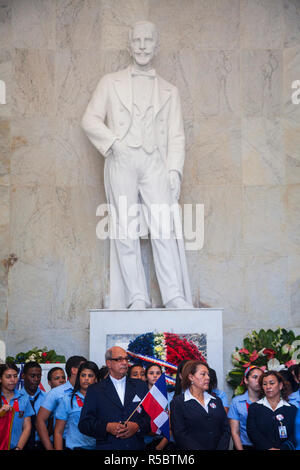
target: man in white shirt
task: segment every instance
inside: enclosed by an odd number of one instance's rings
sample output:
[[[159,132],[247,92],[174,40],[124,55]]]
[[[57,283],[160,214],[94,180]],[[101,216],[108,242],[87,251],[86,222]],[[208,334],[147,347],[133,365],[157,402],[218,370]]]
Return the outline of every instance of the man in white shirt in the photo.
[[[128,364],[129,359],[126,351],[122,348],[115,346],[107,351],[105,357],[109,373],[108,377],[96,384],[89,387],[87,392],[78,427],[81,433],[96,438],[97,443],[95,448],[103,450],[141,450],[145,447],[143,437],[150,432],[150,419],[143,409],[139,409],[138,406],[148,391],[146,383],[140,380],[127,378]]]

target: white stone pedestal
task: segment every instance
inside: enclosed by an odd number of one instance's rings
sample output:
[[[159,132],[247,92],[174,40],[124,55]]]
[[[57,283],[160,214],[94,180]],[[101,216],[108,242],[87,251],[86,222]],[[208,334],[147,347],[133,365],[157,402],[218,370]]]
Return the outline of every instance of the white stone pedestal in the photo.
[[[194,308],[185,310],[161,308],[163,309],[129,310],[90,310],[90,360],[96,362],[99,367],[105,364],[105,352],[110,346],[117,345],[126,349],[132,336],[153,332],[166,332],[178,334],[205,334],[207,339],[207,363],[216,371],[220,388],[223,386],[223,344],[222,309],[214,309]]]

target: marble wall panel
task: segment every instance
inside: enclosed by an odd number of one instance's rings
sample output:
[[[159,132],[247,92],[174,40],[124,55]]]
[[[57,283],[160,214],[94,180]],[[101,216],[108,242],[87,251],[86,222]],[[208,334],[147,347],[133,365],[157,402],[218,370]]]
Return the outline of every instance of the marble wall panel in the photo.
[[[195,122],[194,131],[194,141],[193,146],[187,156],[185,163],[184,171],[183,190],[187,184],[187,188],[192,184],[220,185],[229,184],[241,184],[242,180],[241,151],[241,136],[240,119],[212,118],[199,119]]]
[[[16,0],[12,0],[12,20],[13,46],[22,49],[53,49],[55,45],[55,2],[52,0],[28,0],[24,1]]]
[[[4,81],[5,91],[5,104],[1,104],[0,105],[0,117],[4,117],[9,118],[11,117],[12,107],[12,79],[13,81],[12,74],[12,55],[9,49],[0,49],[0,80]],[[2,103],[2,98],[0,102]]]
[[[53,319],[53,305],[55,278],[55,272],[52,260],[48,251],[48,257],[47,261],[43,261],[31,260],[27,261],[25,257],[19,255],[19,261],[10,269],[9,276],[9,301],[8,305],[9,311],[9,330],[19,330],[18,336],[23,339],[27,338],[29,332],[38,328],[47,330],[54,326]],[[39,339],[35,335],[35,340],[32,345],[33,348]]]
[[[104,180],[103,176],[104,168],[104,158],[88,140],[76,120],[66,119],[57,119],[56,124],[55,135],[52,136],[54,142],[55,152],[54,168],[56,185],[60,187],[73,187],[82,186],[80,187],[92,186],[102,188],[103,192],[99,204],[105,200],[104,191]]]
[[[197,49],[201,48],[208,49],[215,49],[228,48],[233,49],[239,47],[239,25],[240,21],[239,14],[239,0],[190,0],[185,4],[179,0],[150,0],[149,19],[157,24],[160,34],[162,47],[167,48],[191,47]]]
[[[282,0],[250,0],[241,0],[240,5],[241,29],[240,27],[241,37],[241,47],[248,49],[279,49],[283,47],[285,29],[284,18],[284,9]]]
[[[286,160],[286,180],[287,184],[295,184],[300,183],[300,121],[298,122],[292,119],[283,119],[283,129],[284,145],[284,149]]]
[[[9,347],[7,350],[7,355],[15,354],[21,351],[27,351],[31,349],[35,346],[42,348],[46,346],[49,349],[54,349],[59,354],[64,354],[67,360],[72,355],[81,355],[84,357],[89,358],[89,331],[87,328],[83,329],[74,328],[62,329],[37,327],[33,328],[29,328],[26,336],[24,336],[23,331],[17,324],[14,328],[9,328],[5,335],[1,336]]]
[[[255,255],[277,254],[278,255],[288,254],[286,242],[286,227],[285,192],[285,188],[278,185],[276,186],[249,186],[244,188],[243,215],[243,232],[244,248],[245,252]]]
[[[223,319],[224,328],[243,324],[242,318],[244,310],[244,297],[245,293],[244,278],[244,260],[242,256],[229,256],[207,255],[201,253],[199,257],[199,264],[198,268],[199,272],[200,295],[201,301],[213,308],[224,308]]]
[[[242,246],[243,194],[242,186],[216,186],[208,186],[202,184],[198,186],[191,186],[187,194],[183,193],[182,198],[188,203],[193,205],[195,210],[196,204],[204,204],[204,244],[200,254],[211,255],[223,255],[236,254],[241,252]],[[195,220],[193,226],[193,232],[197,229]]]
[[[55,0],[56,12],[56,45],[59,49],[64,48],[68,48],[72,50],[81,49],[97,49],[101,48],[101,41],[102,27],[101,23],[102,17],[102,0],[76,0],[71,2],[68,0]]]
[[[299,303],[300,303],[300,255],[298,254],[288,256],[288,282],[290,301],[290,305],[292,321],[295,326],[300,327]]]
[[[53,237],[54,215],[54,188],[50,186],[33,185],[35,186],[11,186],[10,200],[11,214],[10,226],[11,234],[11,252],[16,254],[21,262],[34,266],[38,269],[39,265],[51,266],[53,257],[53,253],[54,241]]]
[[[11,5],[13,0],[0,0],[0,49],[4,48],[6,49],[12,47],[12,27],[11,23],[12,13]]]
[[[292,47],[300,44],[300,4],[298,0],[283,0],[284,10],[285,34],[284,47]]]
[[[255,185],[253,186],[266,185],[281,185],[286,183],[286,156],[284,150],[282,123],[280,118],[270,119],[263,117],[256,117],[254,118],[244,118],[242,121],[242,155],[243,177],[243,182],[246,186]]]
[[[42,185],[51,186],[55,185],[55,170],[56,150],[53,139],[55,135],[55,120],[47,117],[26,117],[13,119],[11,123],[11,184],[18,187],[23,186],[38,186]]]
[[[240,76],[239,74],[240,60],[238,51],[224,50],[200,50],[196,52],[191,49],[186,48],[179,51],[175,68],[174,64],[170,64],[167,71],[166,66],[170,60],[161,61],[158,68],[160,72],[167,80],[174,81],[174,76],[176,76],[180,92],[186,94],[185,88],[187,87],[193,103],[195,119],[211,116],[238,116],[240,113]],[[180,87],[180,78],[182,84]]]
[[[300,45],[294,47],[288,48],[283,50],[283,115],[288,118],[293,120],[297,123],[300,123],[300,104],[295,104],[295,99],[299,102],[300,97],[299,90],[299,83],[297,89],[292,87],[293,83],[300,80]],[[295,98],[294,97],[295,92],[296,94]]]
[[[244,313],[245,321],[243,326],[247,327],[248,331],[263,328],[269,325],[274,328],[283,325],[288,329],[294,326],[291,318],[288,288],[288,256],[250,256],[245,256],[245,308]]]
[[[250,50],[241,50],[241,83],[243,116],[279,116],[282,111],[282,50],[277,50],[271,49],[265,50],[254,49]]]
[[[286,190],[286,202],[287,226],[287,249],[290,254],[299,254],[300,250],[300,184],[293,185],[289,185]]]
[[[0,185],[10,185],[10,147],[11,143],[10,130],[10,120],[4,118],[0,118]]]
[[[55,62],[54,51],[47,50],[16,49],[14,54],[13,61],[14,84],[13,95],[13,112],[15,116],[53,116],[55,108],[54,79]]]
[[[55,310],[55,324],[57,328],[75,325],[88,325],[88,308],[98,308],[102,306],[104,296],[101,287],[101,282],[104,278],[105,272],[105,262],[103,250],[103,242],[96,237],[96,227],[97,223],[96,210],[99,203],[100,193],[95,187],[77,186],[79,187],[56,187],[55,196],[55,225],[54,229],[55,245],[55,257],[57,268]]]
[[[10,253],[10,234],[9,230],[10,216],[10,190],[8,185],[4,185],[0,184],[0,330],[7,328],[8,318],[8,268],[6,261]]]

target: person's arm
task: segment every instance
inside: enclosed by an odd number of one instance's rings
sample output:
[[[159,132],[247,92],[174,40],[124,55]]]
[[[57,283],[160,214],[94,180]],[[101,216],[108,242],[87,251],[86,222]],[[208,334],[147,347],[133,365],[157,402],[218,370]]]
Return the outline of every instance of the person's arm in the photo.
[[[49,418],[51,413],[52,412],[47,409],[41,406],[38,412],[35,425],[40,438],[42,443],[44,446],[46,450],[53,450],[53,445],[49,437],[47,426],[47,421]]]
[[[30,416],[24,418],[22,432],[16,447],[17,449],[22,450],[26,444],[29,438],[31,431],[31,418]]]
[[[217,450],[228,450],[230,441],[231,434],[227,414],[224,407],[221,399],[217,397],[217,405],[219,409],[222,416],[223,421],[222,422],[222,432],[217,446]]]
[[[233,419],[229,419],[229,423],[231,431],[231,435],[233,440],[234,445],[237,451],[238,450],[243,450],[243,447],[240,436],[240,424],[239,420]]]
[[[64,420],[58,419],[57,418],[55,422],[54,437],[54,449],[57,450],[63,450],[63,435],[65,427],[66,421]]]

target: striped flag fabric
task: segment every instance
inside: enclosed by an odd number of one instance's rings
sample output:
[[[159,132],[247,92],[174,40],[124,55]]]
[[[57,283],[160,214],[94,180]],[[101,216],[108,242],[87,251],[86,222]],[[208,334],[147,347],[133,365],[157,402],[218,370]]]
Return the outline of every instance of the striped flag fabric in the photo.
[[[170,429],[168,407],[167,389],[166,382],[165,374],[163,373],[151,388],[143,400],[141,404],[146,412],[151,418],[151,430],[157,434],[161,434],[169,440],[170,440]]]

